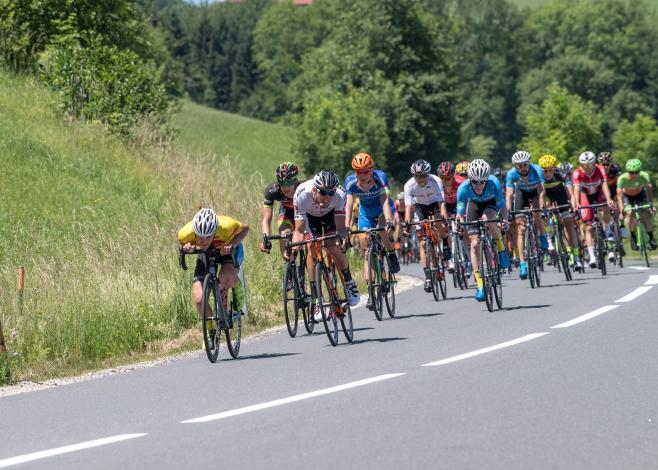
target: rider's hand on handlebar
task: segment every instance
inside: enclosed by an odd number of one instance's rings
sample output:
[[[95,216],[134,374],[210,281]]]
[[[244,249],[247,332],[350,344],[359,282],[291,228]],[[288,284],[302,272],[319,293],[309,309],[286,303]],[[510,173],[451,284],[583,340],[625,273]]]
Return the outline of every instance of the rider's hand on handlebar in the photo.
[[[260,245],[260,251],[264,252],[269,254],[271,249],[272,245],[267,235],[263,234],[263,239]]]
[[[193,244],[188,242],[189,243],[184,244],[182,248],[182,250],[186,253],[192,253],[196,248],[197,247]]]
[[[390,233],[393,231],[394,225],[392,221],[387,219],[385,227],[386,231]]]
[[[220,251],[220,255],[230,255],[232,250],[233,246],[232,244],[228,244],[220,248],[219,253]]]

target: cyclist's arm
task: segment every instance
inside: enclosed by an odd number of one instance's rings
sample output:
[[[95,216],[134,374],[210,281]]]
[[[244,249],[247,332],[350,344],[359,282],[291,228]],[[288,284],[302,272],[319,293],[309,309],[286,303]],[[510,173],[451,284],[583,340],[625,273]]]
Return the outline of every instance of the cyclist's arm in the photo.
[[[618,206],[621,212],[624,208],[623,199],[623,189],[619,187],[618,186],[616,193],[616,197]]]
[[[649,201],[649,205],[650,203],[653,207],[653,188],[651,183],[647,183],[645,187],[647,192],[647,194]]]
[[[262,233],[269,237],[271,232],[270,233],[270,229],[273,213],[273,206],[264,205],[262,212]]]
[[[231,242],[231,245],[235,247],[236,246],[244,240],[244,239],[247,235],[250,229],[249,225],[245,223],[242,223],[242,228],[240,232],[235,236]]]
[[[539,207],[542,208],[546,207],[545,189],[543,183],[539,183],[537,186],[538,195],[539,201]]]
[[[448,221],[448,214],[445,201],[441,201],[440,203],[439,201],[440,213],[443,218],[444,218],[444,220]]]
[[[384,212],[385,221],[389,221],[392,222],[393,220],[393,215],[388,201],[388,197],[386,193],[384,191],[380,196],[380,203],[382,204],[383,214]]]
[[[345,219],[345,224],[348,228],[352,226],[353,212],[353,203],[354,198],[352,194],[347,194],[346,196]]]
[[[610,189],[607,180],[604,180],[602,186],[603,193],[607,203],[609,203],[612,201],[611,196]]]
[[[512,206],[512,197],[514,193],[514,188],[510,186],[507,186],[505,190],[505,205],[507,209],[507,210],[511,210]]]
[[[576,203],[576,207],[579,207],[580,205],[581,188],[579,183],[574,183],[573,192],[574,190],[574,198]]]
[[[577,206],[577,202],[575,196],[573,187],[565,184],[565,187],[568,193],[570,203],[573,209],[575,210]]]

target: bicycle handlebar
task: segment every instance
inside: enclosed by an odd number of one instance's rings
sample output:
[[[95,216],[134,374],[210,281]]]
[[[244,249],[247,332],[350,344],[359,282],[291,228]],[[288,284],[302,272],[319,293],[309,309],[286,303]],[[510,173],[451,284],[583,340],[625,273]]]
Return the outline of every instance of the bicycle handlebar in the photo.
[[[359,230],[350,230],[350,234],[354,235],[359,234],[377,232],[385,231],[387,229],[384,227],[377,227],[375,228],[371,228]]]
[[[203,250],[196,248],[190,252],[184,252],[182,245],[179,249],[179,264],[182,270],[188,270],[185,259],[185,256],[192,255],[201,255],[199,254],[207,255],[216,254],[217,256],[221,256],[218,249],[212,246],[205,250]],[[237,254],[238,246],[232,246],[230,251],[230,255],[235,266],[237,266]]]

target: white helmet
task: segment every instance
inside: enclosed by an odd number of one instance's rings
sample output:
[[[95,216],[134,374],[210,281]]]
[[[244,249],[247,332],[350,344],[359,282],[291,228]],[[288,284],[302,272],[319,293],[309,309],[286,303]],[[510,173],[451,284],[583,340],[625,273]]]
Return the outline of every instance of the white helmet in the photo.
[[[579,157],[579,163],[582,164],[591,164],[596,163],[596,156],[593,152],[589,151],[584,151],[586,152],[581,153]]]
[[[403,200],[404,198],[404,194],[403,192],[399,192],[397,196],[397,200]]]
[[[421,159],[414,161],[410,168],[411,175],[418,176],[427,175],[431,173],[431,165],[426,161]]]
[[[216,212],[211,208],[202,208],[195,216],[192,223],[195,234],[200,237],[207,237],[213,235],[217,229],[218,223]]]
[[[337,176],[334,172],[327,170],[322,170],[314,176],[313,181],[314,187],[319,190],[323,190],[328,191],[334,190],[341,184]]]
[[[521,150],[520,150],[516,152],[515,152],[512,157],[512,162],[515,164],[520,164],[529,162],[531,158],[531,156],[529,152]]]
[[[490,166],[485,160],[481,159],[476,159],[469,163],[468,174],[469,180],[476,181],[483,181],[487,180],[490,174],[491,170]]]

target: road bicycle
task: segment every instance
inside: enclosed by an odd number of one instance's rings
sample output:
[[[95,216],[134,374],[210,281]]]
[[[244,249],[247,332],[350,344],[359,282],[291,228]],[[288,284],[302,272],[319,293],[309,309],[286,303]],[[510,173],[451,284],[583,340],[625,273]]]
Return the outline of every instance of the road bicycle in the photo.
[[[487,308],[490,312],[494,312],[494,300],[498,309],[502,309],[503,303],[502,272],[497,247],[489,232],[487,224],[492,223],[500,223],[499,219],[490,220],[478,219],[477,221],[460,223],[461,226],[477,226],[480,250],[479,251],[480,258],[479,269],[483,281],[483,285],[485,292],[485,300]]]
[[[447,295],[447,283],[445,273],[445,268],[441,246],[441,241],[435,232],[434,224],[438,222],[443,222],[443,219],[427,219],[422,221],[409,223],[407,226],[421,226],[420,231],[419,238],[425,240],[425,257],[430,276],[432,292],[435,301],[439,301],[441,298],[446,299]]]
[[[569,251],[564,231],[564,226],[560,218],[560,213],[571,207],[570,204],[566,204],[555,207],[547,208],[548,217],[548,221],[552,229],[555,251],[553,252],[554,256],[554,262],[559,271],[564,273],[566,280],[569,281],[573,279],[571,268],[571,256]]]
[[[391,272],[389,260],[386,249],[378,233],[387,229],[380,227],[361,230],[351,231],[352,234],[365,234],[369,237],[368,246],[366,253],[366,261],[368,265],[369,278],[368,283],[368,293],[376,319],[382,322],[383,316],[383,307],[385,303],[389,317],[393,318],[395,315],[395,290],[396,280],[395,275]]]
[[[540,272],[543,271],[543,254],[538,239],[538,231],[535,225],[533,213],[543,213],[545,209],[524,209],[510,212],[512,215],[521,214],[526,218],[526,227],[524,239],[525,243],[525,251],[524,249],[525,258],[528,268],[528,275],[532,289],[541,286],[541,279]]]
[[[604,277],[607,273],[606,256],[608,250],[605,233],[602,222],[600,221],[598,209],[606,207],[609,207],[607,203],[602,203],[598,204],[593,204],[581,207],[581,209],[592,209],[592,220],[591,224],[594,229],[594,244],[595,260],[599,269]]]
[[[634,204],[630,209],[636,221],[636,231],[635,229],[636,242],[641,255],[645,261],[646,267],[650,267],[649,256],[649,250],[650,250],[648,233],[641,216],[641,211],[653,209],[650,204],[640,204],[642,205]]]
[[[283,294],[282,294],[286,324],[290,336],[295,337],[297,333],[299,316],[302,316],[305,328],[308,334],[312,334],[314,330],[312,299],[310,285],[306,278],[306,250],[300,250],[296,252],[292,250],[291,235],[270,235],[268,240],[285,240],[285,248],[288,259],[284,267],[282,287]],[[267,239],[265,245],[268,245]]]
[[[229,353],[234,358],[238,357],[241,344],[242,316],[247,313],[246,300],[246,287],[242,265],[239,271],[240,283],[234,288],[224,291],[219,284],[217,278],[221,256],[219,250],[211,246],[206,250],[197,250],[187,253],[181,247],[179,251],[179,264],[183,270],[188,270],[185,259],[186,255],[197,255],[203,257],[208,270],[203,280],[202,301],[202,329],[205,351],[210,362],[215,363],[219,354],[222,330],[224,332]],[[234,265],[238,265],[237,258],[237,246],[230,250]]]
[[[291,247],[309,245],[309,251],[315,263],[315,277],[316,285],[315,294],[317,306],[320,310],[324,326],[331,345],[335,347],[338,343],[338,334],[341,327],[348,342],[353,342],[353,326],[351,310],[343,282],[343,288],[339,289],[338,285],[336,267],[333,259],[327,250],[326,240],[335,239],[339,236],[335,234],[312,237],[303,241],[291,243]]]

